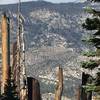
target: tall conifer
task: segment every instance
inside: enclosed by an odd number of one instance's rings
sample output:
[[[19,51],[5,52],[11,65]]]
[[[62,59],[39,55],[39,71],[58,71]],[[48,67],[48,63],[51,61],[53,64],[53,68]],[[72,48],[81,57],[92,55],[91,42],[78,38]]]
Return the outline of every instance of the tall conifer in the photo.
[[[92,71],[96,69],[98,69],[98,71],[96,73],[96,77],[93,77],[91,74],[90,76],[87,80],[87,81],[86,85],[82,86],[84,87],[86,91],[90,92],[94,91],[95,92],[99,92],[100,94],[100,69],[99,67],[100,63],[100,59],[93,59],[93,57],[98,58],[100,57],[100,11],[95,9],[96,8],[94,8],[89,9],[91,8],[87,9],[87,10],[91,15],[92,13],[92,18],[87,18],[83,24],[82,27],[86,29],[86,30],[91,32],[90,38],[87,40],[86,41],[91,44],[95,47],[95,51],[91,51],[83,54],[88,57],[89,57],[89,60],[87,61],[83,61],[82,64],[82,68],[86,69],[90,69],[88,70]],[[100,0],[90,0],[93,2],[100,2]],[[91,82],[88,81],[91,80]]]

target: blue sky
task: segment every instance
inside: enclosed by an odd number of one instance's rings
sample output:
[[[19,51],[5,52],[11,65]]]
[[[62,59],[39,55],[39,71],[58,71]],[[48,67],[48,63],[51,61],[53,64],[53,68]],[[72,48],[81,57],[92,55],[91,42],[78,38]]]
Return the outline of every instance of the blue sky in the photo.
[[[73,2],[78,0],[44,0],[47,1],[55,3],[68,2]],[[0,4],[8,4],[13,3],[17,3],[19,0],[0,0]],[[37,1],[35,0],[20,0],[22,1]],[[83,0],[79,0],[81,1]]]

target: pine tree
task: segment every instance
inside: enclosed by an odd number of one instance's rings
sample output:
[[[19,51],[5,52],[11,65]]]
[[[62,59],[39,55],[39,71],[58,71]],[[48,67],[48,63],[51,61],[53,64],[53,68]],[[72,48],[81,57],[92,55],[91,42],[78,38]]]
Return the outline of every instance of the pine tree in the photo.
[[[92,8],[90,9],[91,8],[87,9],[88,12],[94,16],[91,18],[87,18],[85,21],[85,23],[83,23],[82,27],[89,31],[92,33],[91,34],[91,35],[89,39],[85,41],[89,42],[88,43],[93,45],[96,49],[95,51],[84,53],[85,56],[90,57],[94,57],[92,56],[99,57],[100,57],[100,11],[98,11]],[[83,61],[82,64],[82,68],[87,69],[91,70],[89,71],[95,70],[95,68],[98,68],[98,72],[96,74],[96,78],[94,78],[94,77],[90,75],[90,77],[89,77],[85,86],[82,87],[84,87],[86,91],[91,92],[93,91],[96,92],[100,93],[100,70],[98,66],[100,65],[100,60],[97,61],[97,60],[90,59],[89,61]],[[90,0],[96,2],[100,2],[100,0]],[[91,81],[89,84],[89,80],[91,76]],[[93,34],[91,31],[95,32]]]

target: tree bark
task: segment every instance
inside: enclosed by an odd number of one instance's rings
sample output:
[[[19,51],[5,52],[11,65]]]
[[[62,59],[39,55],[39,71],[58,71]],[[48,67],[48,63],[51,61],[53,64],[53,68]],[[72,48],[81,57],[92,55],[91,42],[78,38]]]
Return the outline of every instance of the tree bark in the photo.
[[[28,100],[41,100],[40,87],[38,80],[35,79],[31,77],[28,77]]]
[[[61,98],[63,90],[63,69],[59,67],[58,66],[58,70],[57,74],[58,80],[55,92],[55,100],[61,100]]]

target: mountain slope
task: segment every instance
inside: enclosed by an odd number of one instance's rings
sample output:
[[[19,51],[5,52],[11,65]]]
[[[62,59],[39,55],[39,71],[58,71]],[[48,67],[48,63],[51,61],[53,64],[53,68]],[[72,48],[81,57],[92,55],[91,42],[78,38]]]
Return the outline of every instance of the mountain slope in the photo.
[[[56,67],[60,65],[64,70],[64,90],[63,95],[67,96],[70,100],[75,100],[75,91],[77,86],[81,84],[81,71],[79,61],[80,63],[79,54],[81,50],[86,49],[86,48],[81,41],[82,36],[84,35],[84,31],[81,26],[81,25],[84,20],[88,15],[83,11],[84,6],[88,5],[86,4],[88,3],[70,3],[54,4],[47,2],[42,1],[44,2],[32,2],[22,3],[21,6],[21,11],[24,17],[25,17],[25,21],[24,25],[25,31],[26,52],[26,60],[27,72],[29,76],[31,76],[35,77],[39,79],[41,83],[41,90],[44,94],[48,92],[48,91],[54,93],[54,89],[55,83],[49,82],[49,86],[47,80],[51,80],[55,81],[56,74]],[[12,24],[12,29],[11,34],[12,41],[15,41],[15,35],[17,31],[17,26],[16,28],[17,20],[17,6],[18,5],[15,4],[11,5],[6,5],[0,6],[1,11],[7,9],[11,16]]]

